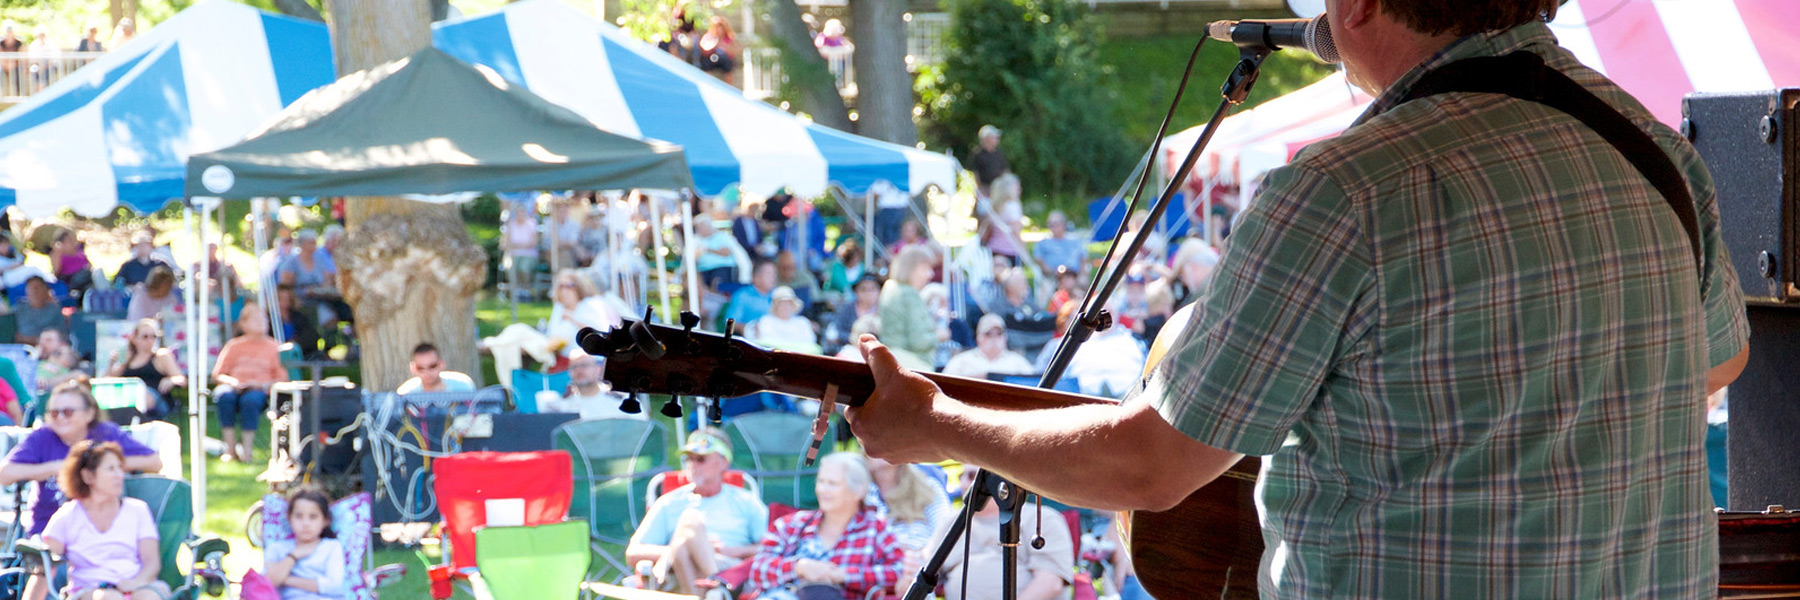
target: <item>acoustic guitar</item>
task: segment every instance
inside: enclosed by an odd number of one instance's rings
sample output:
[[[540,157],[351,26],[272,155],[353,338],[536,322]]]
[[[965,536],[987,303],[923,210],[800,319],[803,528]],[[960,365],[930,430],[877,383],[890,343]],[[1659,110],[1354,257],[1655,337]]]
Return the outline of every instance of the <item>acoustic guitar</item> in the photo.
[[[872,394],[875,386],[869,367],[861,362],[761,348],[738,337],[696,330],[700,318],[683,313],[683,327],[629,320],[608,334],[585,327],[577,337],[582,350],[606,359],[606,378],[618,392],[725,398],[767,391],[817,399],[825,397],[828,386],[836,386],[836,403],[857,407]],[[1247,458],[1167,512],[1131,512],[1127,539],[1139,581],[1157,598],[1257,598],[1257,573],[1264,545],[1252,494],[1261,460]],[[1119,404],[1116,400],[920,371],[948,395],[969,403],[999,410],[1026,410],[1090,404]],[[1171,319],[1154,345],[1147,364],[1155,364],[1186,324],[1186,308]]]

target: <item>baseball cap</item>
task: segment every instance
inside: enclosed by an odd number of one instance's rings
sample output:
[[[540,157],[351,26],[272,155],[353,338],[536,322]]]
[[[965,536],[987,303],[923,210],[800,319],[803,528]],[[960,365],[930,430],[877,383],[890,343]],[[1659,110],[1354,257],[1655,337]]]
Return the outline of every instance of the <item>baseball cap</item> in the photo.
[[[999,128],[990,124],[989,125],[985,125],[980,128],[978,134],[979,137],[995,136],[999,136],[1003,133]]]
[[[798,303],[799,299],[793,289],[787,286],[778,286],[771,293],[771,304],[784,300],[789,300]]]
[[[729,462],[733,460],[733,454],[730,444],[716,434],[701,430],[696,430],[690,434],[682,448],[682,455],[693,454],[720,454]]]
[[[1005,326],[1004,319],[999,315],[990,313],[985,315],[979,319],[976,330],[978,335],[979,334],[991,329],[999,329],[1004,330]]]

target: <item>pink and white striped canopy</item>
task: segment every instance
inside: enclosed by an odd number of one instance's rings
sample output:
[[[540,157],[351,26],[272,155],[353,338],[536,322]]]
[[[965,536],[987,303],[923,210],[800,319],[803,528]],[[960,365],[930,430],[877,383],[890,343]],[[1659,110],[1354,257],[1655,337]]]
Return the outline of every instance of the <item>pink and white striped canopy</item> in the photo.
[[[1747,91],[1800,86],[1800,0],[1567,0],[1550,26],[1560,42],[1587,65],[1605,74],[1642,101],[1658,119],[1673,126],[1679,125],[1682,97],[1689,93]],[[1338,74],[1290,95],[1311,99],[1306,102],[1284,102],[1286,96],[1227,119],[1191,177],[1197,187],[1205,180],[1243,181],[1284,163],[1306,145],[1337,134],[1370,102],[1367,96],[1349,89]],[[1195,128],[1172,135],[1164,141],[1163,161],[1165,177],[1174,173],[1199,131]]]

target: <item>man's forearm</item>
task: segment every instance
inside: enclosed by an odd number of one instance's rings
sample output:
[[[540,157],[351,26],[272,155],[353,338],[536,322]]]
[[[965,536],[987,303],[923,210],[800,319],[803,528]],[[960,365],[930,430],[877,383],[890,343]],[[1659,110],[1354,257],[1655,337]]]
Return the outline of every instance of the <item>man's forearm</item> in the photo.
[[[951,458],[992,469],[1027,488],[1078,506],[1105,510],[1165,509],[1236,464],[1239,455],[1201,445],[1173,428],[1146,405],[1092,405],[1033,411],[1001,411],[981,408],[940,396],[937,401],[956,434],[945,436]]]

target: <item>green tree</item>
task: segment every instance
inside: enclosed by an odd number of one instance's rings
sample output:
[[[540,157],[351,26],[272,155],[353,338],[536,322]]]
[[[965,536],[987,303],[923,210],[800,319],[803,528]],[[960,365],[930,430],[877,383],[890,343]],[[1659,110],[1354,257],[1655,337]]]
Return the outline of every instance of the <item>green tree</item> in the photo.
[[[967,150],[974,147],[977,131],[983,124],[994,124],[1006,132],[1001,142],[1012,168],[1032,195],[1047,194],[1054,198],[1108,192],[1129,170],[1133,154],[1112,119],[1112,111],[1101,92],[1095,48],[1102,35],[1100,26],[1090,18],[1084,5],[1076,0],[949,0],[950,26],[945,35],[945,61],[940,67],[923,70],[916,85],[927,116],[926,138],[935,146]]]

